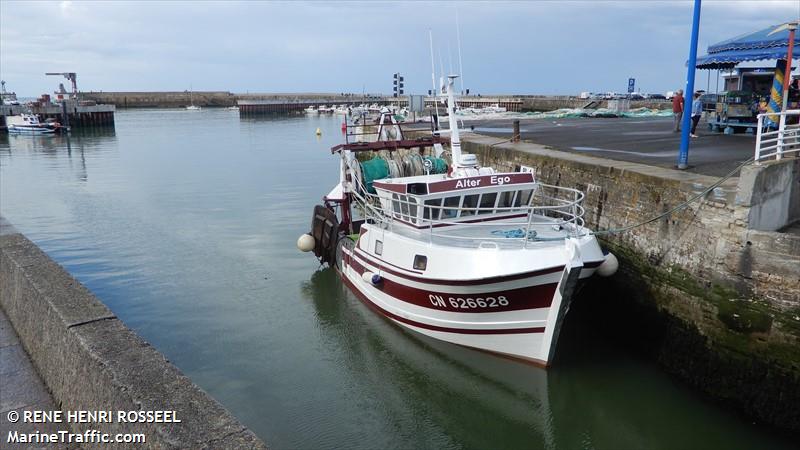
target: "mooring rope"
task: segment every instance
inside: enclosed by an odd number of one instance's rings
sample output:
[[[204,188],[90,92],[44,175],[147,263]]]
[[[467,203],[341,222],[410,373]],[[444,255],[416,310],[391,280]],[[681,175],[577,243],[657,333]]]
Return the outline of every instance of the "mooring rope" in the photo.
[[[703,197],[726,181],[748,164],[754,161],[753,156],[742,163],[730,172],[702,191],[680,204],[661,214],[641,222],[619,228],[612,228],[604,230],[599,230],[589,233],[594,235],[613,234],[624,232],[656,221],[677,211],[684,209],[698,199]]]

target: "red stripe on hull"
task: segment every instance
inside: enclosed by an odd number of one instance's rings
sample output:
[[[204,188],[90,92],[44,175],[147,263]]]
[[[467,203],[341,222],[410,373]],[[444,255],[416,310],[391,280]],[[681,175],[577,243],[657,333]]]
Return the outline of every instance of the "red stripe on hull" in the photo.
[[[415,327],[436,331],[460,334],[518,334],[541,333],[545,331],[545,327],[516,328],[510,329],[470,329],[443,327],[419,322],[397,315],[386,310],[374,303],[362,292],[353,283],[343,272],[340,272],[341,277],[344,282],[359,299],[369,307],[386,317]]]
[[[404,285],[384,277],[381,282],[375,287],[395,299],[422,307],[442,311],[468,313],[483,313],[522,310],[550,307],[557,287],[557,282],[500,291],[485,291],[466,294],[456,294],[438,291],[426,290]],[[354,258],[348,256],[345,263],[351,266],[360,276],[367,269]],[[487,305],[482,307],[478,304],[479,300]],[[477,307],[469,307],[470,303]],[[505,306],[501,304],[507,302]]]
[[[511,281],[564,271],[565,266],[558,266],[540,270],[512,275],[494,277],[472,280],[451,280],[437,279],[417,277],[396,271],[387,267],[390,263],[378,259],[356,247],[355,250],[357,255],[371,264],[390,274],[410,280],[422,283],[457,286],[483,285]],[[400,267],[392,265],[394,267]]]

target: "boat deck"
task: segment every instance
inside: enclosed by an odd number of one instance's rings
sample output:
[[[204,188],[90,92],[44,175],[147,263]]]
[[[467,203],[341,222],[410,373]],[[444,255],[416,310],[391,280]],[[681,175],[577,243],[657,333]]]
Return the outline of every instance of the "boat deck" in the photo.
[[[559,220],[538,215],[533,217],[530,227],[526,222],[513,222],[509,221],[497,222],[462,223],[444,227],[432,227],[419,229],[395,222],[387,226],[395,233],[408,238],[443,246],[464,248],[507,249],[520,249],[526,247],[535,247],[563,245],[563,240],[576,235],[571,226],[567,228],[557,225]],[[584,235],[590,232],[581,227],[578,234]],[[527,243],[525,238],[528,234]]]

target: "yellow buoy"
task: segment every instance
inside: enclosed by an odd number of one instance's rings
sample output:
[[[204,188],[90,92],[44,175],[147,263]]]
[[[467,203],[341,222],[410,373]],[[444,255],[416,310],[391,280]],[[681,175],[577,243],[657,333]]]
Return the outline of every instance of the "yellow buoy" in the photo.
[[[317,128],[316,131],[316,135],[319,136],[323,133],[322,132],[320,128]]]

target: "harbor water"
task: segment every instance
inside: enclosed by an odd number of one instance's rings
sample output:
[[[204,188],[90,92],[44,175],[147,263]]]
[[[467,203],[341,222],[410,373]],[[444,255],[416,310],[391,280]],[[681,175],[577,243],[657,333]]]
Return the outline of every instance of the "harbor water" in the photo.
[[[769,449],[793,448],[794,441],[707,400],[591,330],[590,321],[568,316],[554,366],[548,371],[476,351],[438,342],[401,329],[372,312],[344,287],[332,270],[320,267],[314,256],[296,251],[295,240],[309,228],[312,209],[338,180],[337,160],[328,149],[342,140],[340,116],[240,119],[235,110],[207,109],[200,111],[170,110],[118,110],[115,128],[73,132],[72,136],[0,136],[0,213],[109,305],[117,316],[159,350],[274,449],[365,448],[682,449],[686,448]],[[603,302],[603,292],[584,293],[579,301]]]

